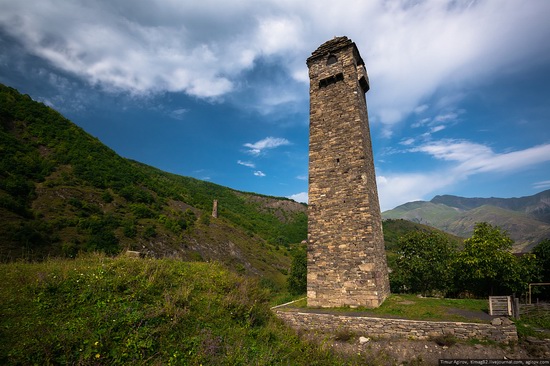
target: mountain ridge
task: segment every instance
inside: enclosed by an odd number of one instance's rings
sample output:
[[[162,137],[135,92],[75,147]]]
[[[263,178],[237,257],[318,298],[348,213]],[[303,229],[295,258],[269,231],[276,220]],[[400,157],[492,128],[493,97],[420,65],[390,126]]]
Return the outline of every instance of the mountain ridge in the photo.
[[[550,189],[530,196],[507,198],[498,198],[494,197],[486,198],[478,198],[480,197],[469,198],[450,195],[437,195],[429,202],[444,204],[448,206],[464,210],[473,209],[485,205],[489,205],[520,212],[524,212],[543,222],[550,223]]]
[[[382,213],[383,219],[404,219],[432,226],[452,234],[462,237],[469,237],[472,233],[475,222],[486,222],[500,227],[508,232],[510,236],[515,242],[513,251],[520,252],[529,251],[542,240],[550,237],[550,190],[546,190],[530,196],[509,198],[469,198],[451,195],[439,195],[428,201],[421,201],[409,202]]]

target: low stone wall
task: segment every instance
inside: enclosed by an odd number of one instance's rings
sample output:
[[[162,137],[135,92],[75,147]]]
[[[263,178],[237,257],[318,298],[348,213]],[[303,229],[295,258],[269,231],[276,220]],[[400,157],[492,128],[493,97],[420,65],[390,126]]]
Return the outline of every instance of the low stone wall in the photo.
[[[449,334],[459,339],[468,339],[472,338],[496,341],[500,343],[518,342],[517,330],[514,324],[507,318],[495,318],[491,324],[479,323],[451,322],[421,321],[412,320],[380,318],[294,311],[274,310],[276,315],[291,327],[298,329],[318,330],[325,332],[337,332],[343,330],[349,331],[366,336],[384,338],[428,339]]]

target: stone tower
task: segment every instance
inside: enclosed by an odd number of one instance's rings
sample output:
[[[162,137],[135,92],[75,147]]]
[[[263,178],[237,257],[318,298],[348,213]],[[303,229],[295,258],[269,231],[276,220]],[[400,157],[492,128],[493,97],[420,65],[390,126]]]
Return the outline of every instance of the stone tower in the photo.
[[[212,217],[217,218],[218,218],[218,200],[213,200],[213,204]]]
[[[355,44],[346,37],[337,37],[321,45],[307,60],[310,79],[310,118],[309,177],[307,290],[308,306],[323,307],[359,306],[378,307],[390,293],[387,267],[369,127],[365,95],[370,86],[364,63]]]

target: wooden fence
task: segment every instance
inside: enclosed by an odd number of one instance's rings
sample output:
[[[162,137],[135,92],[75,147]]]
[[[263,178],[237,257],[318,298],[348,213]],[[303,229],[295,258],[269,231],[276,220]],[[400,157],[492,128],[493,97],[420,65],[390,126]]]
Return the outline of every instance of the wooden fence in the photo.
[[[489,314],[491,315],[512,316],[512,300],[511,296],[489,296]]]

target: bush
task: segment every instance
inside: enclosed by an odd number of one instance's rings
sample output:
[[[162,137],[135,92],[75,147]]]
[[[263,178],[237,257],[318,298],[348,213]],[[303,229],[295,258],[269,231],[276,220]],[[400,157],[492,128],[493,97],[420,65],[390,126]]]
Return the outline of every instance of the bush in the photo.
[[[307,253],[305,245],[301,245],[294,251],[291,266],[290,274],[287,280],[287,286],[290,293],[294,295],[304,294],[307,290]]]
[[[74,260],[57,260],[33,264],[25,263],[0,264],[0,314],[0,327],[4,336],[0,346],[0,364],[35,364],[124,365],[128,364],[229,365],[332,365],[358,362],[352,358],[342,359],[316,345],[301,341],[294,332],[275,318],[268,306],[265,294],[255,281],[243,278],[214,263],[192,263],[173,260],[139,260],[123,257],[113,259],[96,255],[88,255]]]

